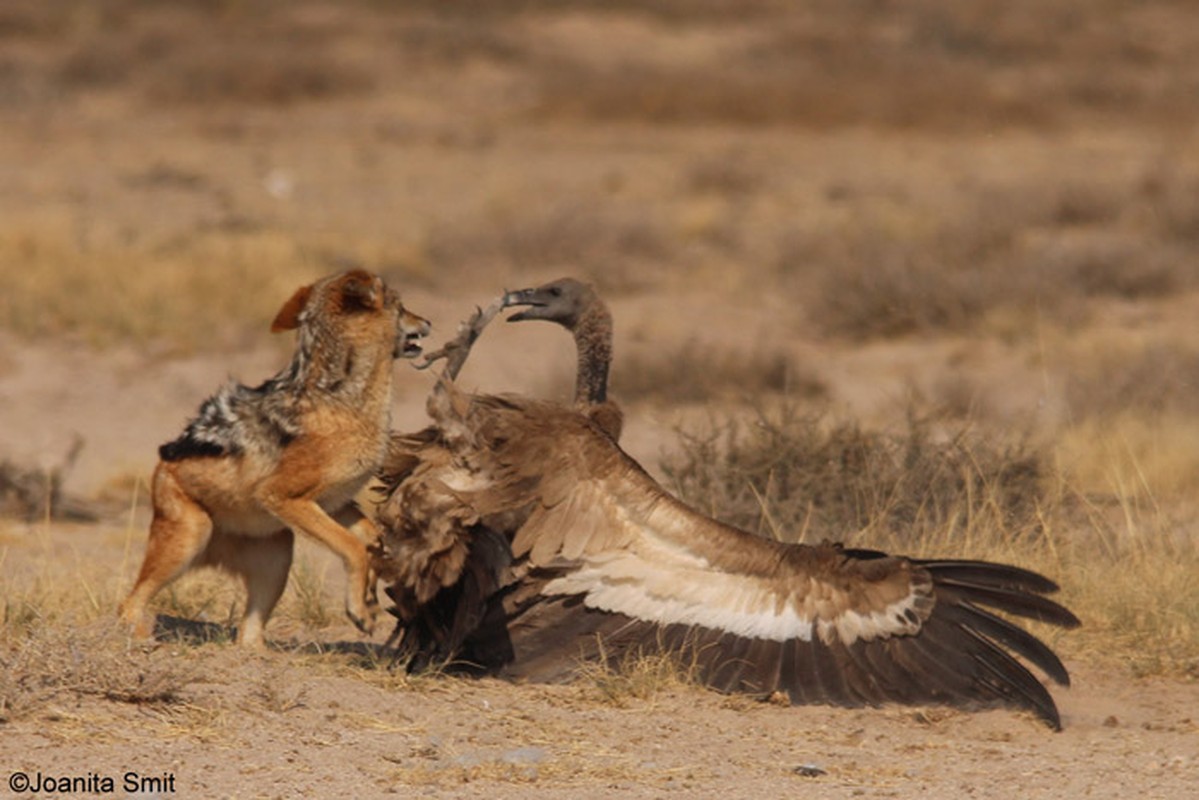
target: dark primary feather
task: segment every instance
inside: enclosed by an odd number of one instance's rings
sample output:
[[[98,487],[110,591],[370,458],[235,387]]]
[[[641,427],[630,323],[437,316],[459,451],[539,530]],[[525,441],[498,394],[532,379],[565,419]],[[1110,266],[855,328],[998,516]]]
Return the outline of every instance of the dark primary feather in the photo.
[[[463,658],[492,672],[523,680],[550,681],[569,679],[578,663],[603,659],[617,667],[629,655],[673,653],[685,664],[695,665],[698,679],[718,690],[767,696],[781,690],[796,704],[814,703],[855,706],[892,702],[953,705],[977,708],[1007,705],[1032,711],[1057,730],[1061,719],[1051,696],[1026,667],[1006,652],[1007,647],[1037,667],[1056,683],[1069,686],[1068,672],[1054,653],[1029,632],[968,602],[969,592],[957,586],[953,598],[940,602],[918,635],[845,643],[794,639],[782,642],[746,638],[699,626],[663,625],[587,608],[580,599],[538,595],[535,583],[527,583],[523,602],[507,604],[464,642]],[[501,636],[505,644],[499,660],[489,660],[489,642]]]

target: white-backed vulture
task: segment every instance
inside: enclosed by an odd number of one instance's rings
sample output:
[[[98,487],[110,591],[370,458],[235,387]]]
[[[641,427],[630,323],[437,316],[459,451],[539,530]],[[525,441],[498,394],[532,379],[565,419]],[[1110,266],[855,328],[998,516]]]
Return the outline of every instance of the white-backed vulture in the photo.
[[[592,286],[572,278],[566,277],[536,287],[507,292],[502,300],[505,307],[522,306],[526,309],[508,317],[508,322],[543,320],[557,323],[568,330],[574,338],[577,354],[577,366],[574,402],[575,408],[589,417],[615,440],[619,440],[623,422],[621,409],[607,397],[608,374],[612,358],[613,330],[611,312]]]
[[[701,681],[721,691],[787,695],[791,702],[855,706],[888,703],[939,703],[967,707],[1007,706],[1031,710],[1056,729],[1060,716],[1048,690],[1015,656],[1023,657],[1057,683],[1068,686],[1068,671],[1046,644],[988,608],[1067,627],[1080,624],[1072,612],[1043,596],[1058,589],[1049,579],[1017,567],[978,561],[913,559],[831,545],[783,544],[708,519],[668,494],[589,417],[563,405],[513,396],[467,396],[446,378],[428,399],[438,444],[449,457],[409,469],[380,509],[381,538],[374,551],[376,568],[389,585],[403,637],[397,652],[415,663],[452,662],[482,672],[535,681],[568,680],[584,661],[620,662],[627,653],[672,653],[692,662]],[[484,314],[463,329],[464,352],[490,317]]]
[[[624,417],[619,407],[607,398],[607,384],[612,352],[613,329],[610,311],[593,287],[574,278],[564,277],[539,286],[506,292],[486,310],[480,309],[471,321],[460,326],[458,334],[438,351],[429,354],[419,368],[423,369],[439,360],[445,360],[443,378],[455,379],[477,337],[499,310],[518,306],[524,309],[508,317],[508,322],[542,320],[557,323],[571,333],[576,345],[577,361],[574,407],[615,440],[619,440]],[[381,473],[386,492],[392,492],[418,470],[426,481],[430,476],[454,471],[450,452],[446,449],[436,425],[411,434],[393,434]],[[410,572],[409,580],[425,584],[443,581],[442,569],[457,570],[456,561],[431,563]],[[438,522],[429,519],[423,538],[425,545],[437,539]],[[385,580],[395,562],[379,564]],[[427,502],[416,507],[427,510],[433,506]],[[384,508],[397,506],[384,500]]]

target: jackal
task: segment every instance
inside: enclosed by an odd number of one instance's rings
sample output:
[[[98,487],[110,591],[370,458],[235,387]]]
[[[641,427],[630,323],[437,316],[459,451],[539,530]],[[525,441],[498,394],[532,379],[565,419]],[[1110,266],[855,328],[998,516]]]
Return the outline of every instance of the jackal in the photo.
[[[412,358],[422,352],[418,341],[430,331],[430,322],[404,309],[398,294],[365,270],[351,270],[301,288],[282,306],[271,327],[272,332],[298,329],[298,345],[291,363],[256,388],[231,382],[205,401],[182,435],[159,448],[160,461],[152,478],[153,516],[144,560],[134,587],[121,606],[120,617],[141,636],[151,636],[154,622],[144,608],[157,591],[193,566],[221,566],[244,578],[248,596],[237,642],[261,647],[264,626],[284,589],[293,555],[294,531],[304,532],[340,555],[347,571],[346,612],[360,629],[370,632],[377,607],[364,540],[373,541],[378,532],[352,501],[382,463],[388,444],[394,358]]]

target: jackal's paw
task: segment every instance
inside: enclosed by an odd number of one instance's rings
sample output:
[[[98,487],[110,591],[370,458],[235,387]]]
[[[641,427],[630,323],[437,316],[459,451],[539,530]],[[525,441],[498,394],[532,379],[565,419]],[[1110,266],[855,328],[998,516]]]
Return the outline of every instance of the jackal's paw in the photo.
[[[132,639],[150,641],[154,639],[155,616],[147,613],[142,609],[123,604],[118,613],[119,620]]]
[[[379,605],[372,591],[368,600],[357,604],[357,608],[347,607],[346,612],[352,623],[363,633],[367,635],[372,634],[377,620]]]
[[[362,616],[357,615],[353,612],[347,610],[347,615],[356,628],[364,634],[368,636],[372,634],[375,626],[376,616],[373,609]]]

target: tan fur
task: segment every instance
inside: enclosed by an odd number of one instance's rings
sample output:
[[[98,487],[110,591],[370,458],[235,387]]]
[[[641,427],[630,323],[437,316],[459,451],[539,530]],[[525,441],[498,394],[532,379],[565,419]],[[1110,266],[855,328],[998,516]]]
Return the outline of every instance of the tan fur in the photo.
[[[404,309],[396,293],[371,274],[356,269],[301,288],[282,306],[271,330],[300,329],[301,345],[290,367],[256,389],[238,387],[217,393],[177,443],[183,455],[164,455],[152,479],[153,515],[145,557],[135,585],[121,606],[120,617],[142,637],[152,634],[153,622],[145,606],[159,590],[193,566],[220,565],[243,578],[248,599],[237,641],[261,647],[264,627],[284,588],[292,558],[293,530],[308,535],[341,557],[347,571],[346,611],[355,624],[369,632],[378,609],[364,540],[374,540],[378,531],[351,501],[382,463],[389,433],[393,358],[414,355],[411,341],[429,332],[429,322]],[[204,452],[199,448],[225,445],[226,452]],[[242,403],[235,414],[226,410],[230,402]],[[269,413],[275,428],[257,419]]]

